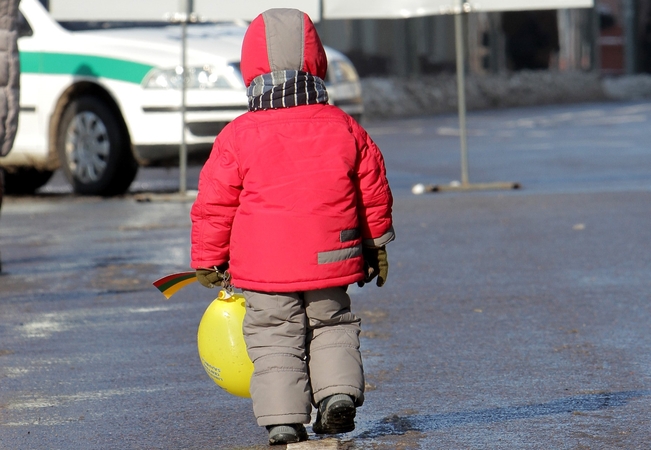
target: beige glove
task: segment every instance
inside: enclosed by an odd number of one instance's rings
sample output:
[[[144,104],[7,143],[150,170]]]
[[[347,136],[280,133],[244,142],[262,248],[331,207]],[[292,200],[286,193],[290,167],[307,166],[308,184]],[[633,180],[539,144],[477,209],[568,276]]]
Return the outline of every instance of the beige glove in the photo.
[[[219,266],[216,266],[211,269],[200,268],[195,270],[197,279],[202,286],[209,288],[213,288],[217,286],[220,286],[224,288],[231,288],[230,281],[231,277],[227,270],[229,266],[227,262]]]

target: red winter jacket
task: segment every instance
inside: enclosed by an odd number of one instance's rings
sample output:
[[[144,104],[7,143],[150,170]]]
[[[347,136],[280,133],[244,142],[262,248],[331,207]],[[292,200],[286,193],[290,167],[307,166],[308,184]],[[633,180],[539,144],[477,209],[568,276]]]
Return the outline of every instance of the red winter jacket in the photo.
[[[201,171],[198,196],[192,208],[192,241],[191,264],[192,268],[209,268],[229,261],[233,285],[240,288],[270,292],[292,292],[346,285],[363,279],[362,245],[379,247],[393,239],[391,211],[392,198],[381,153],[363,128],[337,107],[323,104],[313,104],[279,109],[264,110],[246,113],[227,125],[215,141],[210,157]],[[325,54],[315,30],[307,15],[301,14],[302,21],[296,41],[292,22],[278,22],[277,17],[261,15],[251,23],[243,44],[241,68],[247,87],[256,76],[276,70],[294,69],[303,70],[323,78],[325,74]],[[292,58],[304,65],[287,67]],[[290,54],[289,50],[301,51],[299,55]]]

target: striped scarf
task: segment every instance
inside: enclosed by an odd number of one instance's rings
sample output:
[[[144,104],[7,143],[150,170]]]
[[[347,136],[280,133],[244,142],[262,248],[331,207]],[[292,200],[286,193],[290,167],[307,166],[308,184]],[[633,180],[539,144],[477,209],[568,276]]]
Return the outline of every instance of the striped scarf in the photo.
[[[288,107],[328,102],[328,94],[323,80],[306,72],[293,70],[284,70],[263,74],[253,79],[247,90],[249,111],[284,108]]]

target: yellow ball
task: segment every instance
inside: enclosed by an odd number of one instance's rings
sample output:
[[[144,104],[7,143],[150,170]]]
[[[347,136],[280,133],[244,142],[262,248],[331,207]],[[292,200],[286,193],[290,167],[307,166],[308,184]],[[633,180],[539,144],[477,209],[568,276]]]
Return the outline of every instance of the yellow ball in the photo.
[[[253,366],[247,352],[242,330],[242,325],[245,314],[245,300],[241,294],[233,294],[229,298],[225,291],[221,291],[219,297],[210,304],[201,319],[198,331],[198,351],[204,368],[212,380],[219,386],[229,393],[241,397],[250,397],[249,389]]]

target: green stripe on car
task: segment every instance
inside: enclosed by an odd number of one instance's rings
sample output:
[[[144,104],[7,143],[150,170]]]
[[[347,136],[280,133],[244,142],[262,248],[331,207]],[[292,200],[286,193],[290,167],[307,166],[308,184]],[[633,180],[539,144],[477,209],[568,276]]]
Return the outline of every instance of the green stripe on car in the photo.
[[[83,76],[99,77],[140,84],[145,76],[154,66],[120,59],[98,56],[75,54],[39,52],[20,52],[21,72],[26,73],[61,74]]]

